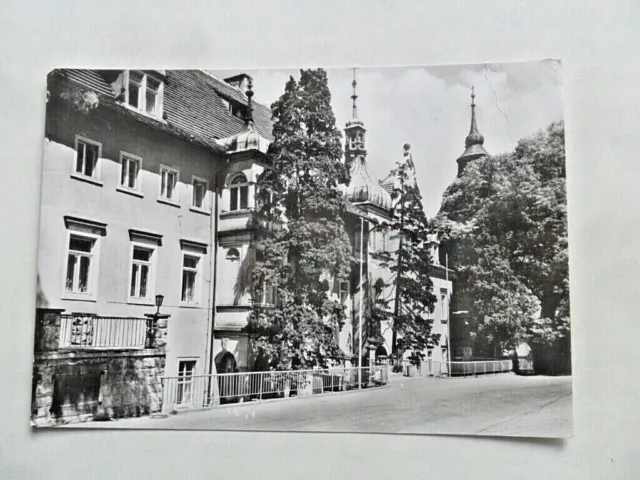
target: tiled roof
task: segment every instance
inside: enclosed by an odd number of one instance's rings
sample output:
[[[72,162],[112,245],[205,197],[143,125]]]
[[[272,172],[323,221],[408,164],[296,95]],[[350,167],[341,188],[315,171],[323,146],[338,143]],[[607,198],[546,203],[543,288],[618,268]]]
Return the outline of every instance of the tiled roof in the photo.
[[[239,89],[202,70],[166,70],[163,104],[166,125],[195,138],[204,144],[214,146],[215,140],[228,137],[242,131],[245,125],[244,120],[232,115],[224,104],[223,99],[247,106],[248,98]],[[82,87],[95,91],[99,97],[111,103],[115,102],[116,96],[110,83],[118,76],[119,71],[76,69],[55,70],[55,73]],[[258,133],[268,140],[272,140],[272,126],[270,109],[253,101],[253,120]],[[153,118],[148,121],[154,122]]]

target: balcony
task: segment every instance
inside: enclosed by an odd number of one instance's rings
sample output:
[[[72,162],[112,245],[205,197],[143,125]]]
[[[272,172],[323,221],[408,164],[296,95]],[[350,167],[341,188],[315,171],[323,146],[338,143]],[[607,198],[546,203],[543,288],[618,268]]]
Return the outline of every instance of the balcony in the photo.
[[[158,348],[163,345],[166,332],[167,319],[157,319],[152,316],[146,318],[101,316],[86,314],[64,314],[60,311],[43,310],[38,312],[36,332],[36,351],[116,350],[139,350],[153,348]]]

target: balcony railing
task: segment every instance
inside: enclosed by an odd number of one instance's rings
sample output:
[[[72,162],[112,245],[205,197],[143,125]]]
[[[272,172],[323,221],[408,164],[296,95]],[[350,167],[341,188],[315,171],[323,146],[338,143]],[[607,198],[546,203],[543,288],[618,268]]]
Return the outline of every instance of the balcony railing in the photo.
[[[338,367],[326,369],[256,372],[167,377],[163,377],[163,408],[167,411],[178,409],[191,409],[209,407],[218,403],[228,403],[258,399],[283,398],[287,397],[313,395],[350,390],[360,388],[384,386],[388,381],[388,367],[384,365],[371,367],[353,368]]]
[[[75,314],[77,315],[61,315],[59,345],[59,349],[136,349],[151,348],[153,344],[155,327],[153,318],[111,317]]]

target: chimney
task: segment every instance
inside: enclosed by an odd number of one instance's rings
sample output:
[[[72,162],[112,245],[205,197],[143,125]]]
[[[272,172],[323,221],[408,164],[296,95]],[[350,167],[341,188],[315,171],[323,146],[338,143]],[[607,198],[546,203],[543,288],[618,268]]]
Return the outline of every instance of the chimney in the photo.
[[[233,86],[239,88],[242,93],[246,94],[248,87],[249,79],[249,75],[245,74],[246,73],[243,73],[224,79],[225,82]]]

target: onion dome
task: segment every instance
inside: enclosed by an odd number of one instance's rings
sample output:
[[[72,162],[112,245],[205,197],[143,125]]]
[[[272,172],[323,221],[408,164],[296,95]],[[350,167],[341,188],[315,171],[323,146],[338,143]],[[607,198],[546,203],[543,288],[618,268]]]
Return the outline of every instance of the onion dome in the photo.
[[[353,203],[369,203],[385,210],[390,210],[392,206],[392,202],[391,195],[379,184],[372,180],[367,170],[364,156],[358,156],[353,162],[351,168],[351,179],[346,192],[347,199]]]
[[[461,156],[457,160],[459,167],[458,175],[460,175],[468,162],[484,156],[488,156],[489,155],[483,146],[484,140],[484,136],[479,132],[476,121],[475,112],[475,96],[474,89],[472,86],[471,100],[472,98],[471,108],[472,112],[471,117],[471,124],[470,131],[465,140],[465,150]]]
[[[260,135],[254,126],[252,114],[252,98],[254,94],[252,88],[252,80],[249,76],[249,82],[246,94],[248,98],[247,111],[245,118],[245,126],[242,131],[237,134],[227,138],[219,140],[218,144],[222,145],[229,154],[237,153],[244,151],[257,150],[263,153],[266,153],[269,145],[269,141]]]

